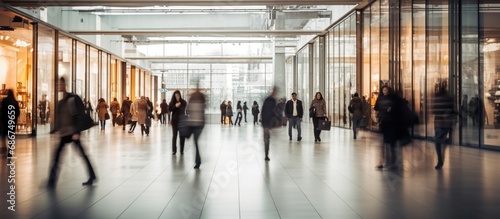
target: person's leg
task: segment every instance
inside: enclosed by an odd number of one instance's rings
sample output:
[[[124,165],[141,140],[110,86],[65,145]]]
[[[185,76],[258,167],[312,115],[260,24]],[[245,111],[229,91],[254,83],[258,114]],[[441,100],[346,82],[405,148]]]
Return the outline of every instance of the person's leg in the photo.
[[[314,133],[315,141],[317,141],[319,137],[317,128],[318,126],[318,119],[317,117],[313,117],[313,123]]]
[[[264,130],[264,136],[265,156],[265,160],[270,160],[268,156],[269,152],[270,136],[270,128],[266,127],[262,130]]]
[[[144,124],[140,124],[141,130],[141,135],[144,135],[145,129],[145,125]]]
[[[356,139],[357,139],[357,129],[359,125],[359,120],[354,120],[353,118],[352,122],[353,134],[353,138]]]
[[[180,136],[180,152],[182,156],[184,152],[185,138],[185,137]]]
[[[126,129],[127,121],[127,114],[125,113],[123,113],[122,119],[123,125],[122,130],[124,131]]]
[[[193,133],[194,140],[196,151],[195,163],[195,167],[196,169],[200,167],[201,163],[201,157],[200,157],[198,141],[203,129],[202,127],[198,128],[194,128]]]
[[[178,131],[178,128],[176,124],[174,125],[173,123],[172,128],[173,135],[172,140],[172,155],[175,155],[177,151],[176,143]]]
[[[224,124],[225,115],[222,113],[221,114],[221,124]]]
[[[75,140],[72,142],[74,142],[77,148],[77,149],[80,153],[80,154],[83,158],[87,167],[87,170],[89,175],[89,179],[88,181],[83,183],[85,185],[92,185],[93,182],[96,178],[96,176],[93,168],[83,148],[80,140]]]
[[[257,121],[257,115],[253,115],[254,119],[254,125],[256,125]]]
[[[295,124],[296,130],[297,128],[298,135],[297,140],[300,141],[301,141],[302,137],[301,136],[301,118],[296,118]]]
[[[53,156],[52,164],[51,167],[49,175],[48,186],[50,187],[54,187],[56,183],[57,179],[57,175],[60,156],[61,153],[65,145],[66,144],[72,141],[71,136],[72,135],[68,136],[65,136],[60,138],[60,141],[58,146]]]
[[[112,114],[112,124],[114,128],[115,126],[117,114]]]
[[[321,130],[317,130],[318,134],[317,133],[318,139],[318,141],[321,141],[320,134],[321,134]],[[320,121],[325,119],[325,117],[321,117],[319,118],[318,118],[317,123],[317,127],[320,126],[318,125]]]
[[[247,113],[245,111],[244,114],[245,124],[247,121]]]
[[[289,140],[292,140],[292,127],[294,126],[295,122],[295,118],[289,118],[288,130]]]

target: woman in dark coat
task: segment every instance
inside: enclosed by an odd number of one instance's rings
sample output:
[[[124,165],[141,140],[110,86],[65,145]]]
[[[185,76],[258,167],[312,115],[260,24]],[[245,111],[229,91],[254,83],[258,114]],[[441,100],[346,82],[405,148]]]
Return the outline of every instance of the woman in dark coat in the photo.
[[[229,119],[229,124],[232,125],[233,125],[232,116],[233,116],[232,103],[231,101],[228,101],[226,113],[226,115]]]
[[[15,98],[14,93],[12,89],[7,89],[7,97],[2,100],[0,108],[1,109],[0,118],[0,142],[1,140],[0,147],[0,153],[6,153],[10,156],[12,155],[7,152],[8,148],[7,139],[8,141],[9,131],[14,134],[16,131],[18,118],[20,115],[20,110],[18,102]]]
[[[238,124],[238,126],[241,126],[242,116],[243,118],[242,111],[243,110],[241,105],[241,101],[238,101],[237,104],[237,116],[235,124]]]
[[[254,101],[252,107],[252,114],[254,117],[254,124],[255,126],[258,121],[258,114],[260,113],[259,106],[257,102],[258,101]]]
[[[181,118],[181,117],[185,117],[186,113],[186,110],[187,102],[183,99],[182,98],[179,90],[176,90],[173,94],[171,100],[169,104],[169,110],[172,114],[172,119],[171,121],[173,134],[172,141],[172,155],[176,155],[177,149],[176,142],[179,131],[178,126],[179,128],[179,122]],[[185,139],[184,137],[180,136],[180,151],[181,155],[183,155]]]
[[[393,167],[396,163],[396,153],[395,149],[396,145],[398,129],[398,118],[399,108],[398,97],[391,88],[387,86],[383,86],[381,94],[378,98],[375,104],[374,108],[378,113],[379,120],[380,124],[380,129],[383,135],[383,145],[381,154],[382,160],[381,164],[376,168]]]

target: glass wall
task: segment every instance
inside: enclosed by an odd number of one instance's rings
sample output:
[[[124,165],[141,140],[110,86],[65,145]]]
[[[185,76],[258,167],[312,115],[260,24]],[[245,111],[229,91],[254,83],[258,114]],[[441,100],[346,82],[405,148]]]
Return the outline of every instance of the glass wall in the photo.
[[[32,37],[33,39],[32,30],[20,28],[10,31],[0,31],[0,101],[7,96],[7,89],[12,89],[19,102],[20,110],[21,113],[18,119],[18,125],[17,132],[20,134],[32,134],[33,124],[32,114],[39,115],[37,109],[33,109],[33,101],[33,74],[32,63],[33,59],[32,48]],[[12,20],[11,13],[1,12],[0,15],[0,19],[5,20]],[[45,104],[46,113],[49,109],[49,104]]]
[[[252,105],[253,101],[257,101],[261,107],[265,97],[268,95],[273,85],[272,63],[259,63],[188,63],[153,63],[150,68],[164,73],[165,87],[167,91],[165,95],[168,102],[175,90],[179,90],[183,98],[189,99],[189,95],[193,92],[198,82],[201,90],[207,97],[207,113],[220,113],[220,105],[224,100],[231,101],[235,104],[239,101],[246,102],[249,107]],[[162,86],[162,80],[158,80],[158,87]]]
[[[37,86],[38,102],[40,124],[37,129],[37,133],[46,134],[55,128],[54,118],[55,96],[54,94],[55,84],[54,72],[55,68],[54,64],[55,50],[55,33],[53,29],[40,25],[38,29],[38,82]]]
[[[84,97],[85,98],[84,88],[86,77],[85,78],[86,72],[86,59],[87,61],[86,54],[86,46],[85,44],[81,42],[77,42],[76,55],[77,59],[76,60],[76,79],[74,82],[75,84],[75,88],[74,93],[81,96],[83,100]],[[97,102],[92,102],[93,105],[97,105]]]
[[[112,102],[105,96],[97,96],[100,94],[98,93],[99,87],[98,75],[99,69],[99,58],[97,49],[90,47],[89,62],[89,71],[90,75],[88,84],[89,88],[89,95],[90,95],[88,99],[93,103],[97,103],[98,102],[98,98],[104,98],[108,103]]]
[[[347,110],[351,97],[356,91],[356,15],[353,13],[343,20],[339,22],[329,30],[328,39],[326,40],[327,52],[327,70],[325,78],[328,83],[326,87],[327,93],[325,95],[327,103],[327,111],[332,121],[332,125],[342,127],[350,127],[350,116]]]
[[[109,93],[109,79],[108,81],[109,75],[109,55],[106,53],[101,51],[101,71],[100,75],[101,81],[100,80],[101,87],[100,96],[107,98],[110,98]],[[120,99],[119,102],[121,103]]]
[[[309,83],[311,79],[311,74],[309,66],[310,66],[309,52],[310,48],[308,43],[304,48],[297,52],[297,62],[298,84],[298,92],[297,90],[298,97],[301,97],[304,105],[304,109],[309,109],[310,104],[312,100],[313,94]],[[304,120],[304,122],[308,122],[309,118]]]
[[[286,83],[285,87],[285,93],[286,95],[290,95],[292,92],[296,92],[296,90],[294,90],[294,76],[295,78],[294,69],[294,56],[291,56],[287,58],[285,62],[285,75],[286,73],[285,79]]]
[[[467,104],[468,114],[467,118],[468,122],[464,132],[468,133],[476,127],[482,127],[481,138],[479,142],[488,147],[494,147],[498,149],[500,146],[500,55],[500,35],[498,31],[500,27],[498,20],[500,13],[497,9],[500,7],[500,3],[481,3],[479,6],[479,36],[480,66],[473,69],[479,69],[479,77],[469,80],[468,84],[478,85],[479,94],[464,90],[464,93],[468,94],[469,99]],[[476,47],[471,45],[475,40],[472,36],[466,44],[462,44],[468,49],[469,56],[474,54]],[[473,5],[468,5],[468,12],[463,14],[463,16],[469,17],[473,15],[469,11],[473,9]],[[463,134],[463,140],[473,140],[476,135],[470,139],[469,135]],[[467,25],[469,31],[475,30]],[[475,20],[471,19],[466,22],[472,22]],[[463,74],[471,74],[464,71]]]

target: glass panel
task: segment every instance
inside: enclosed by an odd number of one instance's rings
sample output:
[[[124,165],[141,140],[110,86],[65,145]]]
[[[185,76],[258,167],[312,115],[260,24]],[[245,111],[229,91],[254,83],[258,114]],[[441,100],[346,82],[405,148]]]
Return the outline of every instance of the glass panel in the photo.
[[[294,57],[292,56],[288,58],[287,57],[285,64],[285,70],[286,74],[285,78],[286,82],[285,94],[289,96],[292,92],[296,92],[293,87],[293,81],[294,77],[293,70],[293,61]]]
[[[340,56],[340,35],[339,26],[336,26],[334,30],[334,72],[333,77],[334,75],[334,93],[334,99],[333,103],[335,108],[334,113],[334,121],[336,121],[333,125],[340,126],[341,124],[341,120],[342,122],[340,107],[341,102],[340,100],[340,96],[342,85],[340,80],[341,74],[341,70],[340,66],[341,61]]]
[[[425,63],[426,51],[425,30],[426,32],[425,23],[426,18],[425,9],[425,0],[415,0],[413,6],[413,76],[414,108],[419,118],[419,124],[414,127],[414,135],[416,136],[425,137],[425,112],[424,108],[425,88],[425,80],[426,82],[425,74],[426,68]]]
[[[82,97],[82,99],[85,98],[85,87],[84,89],[85,84],[86,58],[86,45],[78,41],[77,46],[77,52],[76,50],[77,58],[76,68],[77,72],[76,73],[75,88],[74,92]],[[96,103],[98,102],[93,102]]]
[[[380,58],[381,54],[380,49],[380,3],[381,2],[377,1],[372,4],[371,8],[370,27],[371,28],[370,33],[370,40],[371,44],[370,53],[371,62],[370,66],[371,74],[371,104],[373,108],[375,104],[379,93],[381,80],[380,71]],[[372,123],[372,129],[378,129],[378,122],[376,119],[376,112],[372,110],[372,116],[371,114],[372,119],[377,122]]]
[[[90,47],[90,60],[89,58],[90,64],[89,62],[90,70],[90,74],[89,89],[90,93],[89,100],[93,103],[97,103],[98,101],[98,93],[99,85],[98,78],[99,64],[98,53],[97,49]],[[105,99],[109,104],[110,100],[106,98],[109,98],[103,95],[99,97],[101,97]]]
[[[0,31],[0,97],[0,101],[7,96],[7,89],[12,89],[20,107],[20,116],[18,119],[18,126],[16,130],[17,134],[31,134],[34,124],[33,115],[38,117],[38,125],[41,125],[40,114],[40,103],[43,99],[43,94],[46,94],[46,98],[48,102],[46,102],[44,112],[48,113],[53,112],[53,98],[51,94],[52,90],[51,84],[44,84],[45,80],[37,85],[38,100],[33,99],[33,71],[32,67],[33,57],[32,30],[17,28],[15,30],[9,31]],[[40,43],[42,47],[46,47],[52,43],[52,51],[49,47],[46,51],[47,55],[53,54],[53,37],[45,38],[50,31],[41,35]],[[53,70],[53,62],[46,66],[40,66],[39,71],[48,72],[47,77],[51,77],[53,72],[48,70]],[[39,109],[33,109],[33,101],[37,103]],[[52,60],[51,57],[45,57],[44,63]],[[10,15],[4,15],[1,11],[2,18],[10,17]],[[37,126],[46,130],[51,128],[45,127]],[[47,86],[41,87],[42,84]]]
[[[483,51],[481,64],[482,74],[482,87],[480,84],[480,93],[485,96],[474,103],[468,105],[472,122],[468,127],[474,126],[477,127],[484,123],[484,128],[483,141],[485,146],[500,146],[500,35],[497,34],[500,27],[499,23],[489,21],[497,21],[500,16],[500,12],[496,9],[500,8],[500,3],[494,3],[492,4],[480,4],[480,46],[481,46],[479,51]],[[478,50],[471,50],[475,47],[471,45],[475,40],[474,38],[468,40],[470,50],[469,51],[471,57]],[[484,118],[481,118],[481,113],[484,113]],[[467,15],[470,16],[475,14],[473,13]],[[478,75],[473,71],[475,73],[473,77]],[[468,8],[469,10],[474,8]]]
[[[345,49],[346,35],[345,37],[346,21],[339,23],[339,49],[340,47],[339,54],[339,79],[340,107],[340,114],[341,122],[340,127],[348,127],[348,119],[349,115],[347,111],[347,107],[346,98],[350,97],[348,85],[348,74],[345,67]]]
[[[191,48],[190,50],[192,56],[221,56],[222,54],[222,46],[220,43],[210,44],[205,44],[199,43],[201,44],[190,44]]]
[[[68,82],[73,81],[72,74],[73,59],[72,54],[73,56],[72,45],[73,39],[61,34],[59,36],[59,49],[58,47],[59,55],[58,70],[59,76],[61,76],[65,77]],[[73,90],[72,85],[72,83],[67,83],[67,88],[69,91]]]
[[[413,100],[412,95],[412,7],[411,2],[407,1],[401,1],[401,19],[400,28],[401,32],[400,43],[400,57],[401,79],[401,88],[404,98],[409,101],[409,105],[413,106],[412,101]]]
[[[391,84],[395,83],[393,78],[389,78],[389,0],[380,0],[380,40],[380,76],[381,80],[391,80]]]
[[[108,59],[109,55],[107,53],[103,52],[102,51],[101,62],[101,81],[102,79],[101,86],[101,96],[106,97],[104,98],[109,98],[109,79],[108,81],[109,75],[109,66]]]
[[[320,47],[319,37],[318,37],[313,44],[313,87],[313,92],[315,93],[319,91],[319,76],[320,72],[319,67],[320,69],[319,54]]]
[[[54,46],[55,42],[55,34],[53,30],[44,26],[40,25],[38,35],[38,86],[38,95],[39,117],[41,126],[38,126],[37,134],[46,134],[55,128],[54,113],[54,108],[56,104],[54,93],[55,84],[54,71],[55,70],[54,65],[55,50]],[[45,117],[43,115],[45,110]],[[26,86],[24,83],[22,86]],[[45,125],[49,123],[49,126]]]
[[[327,66],[327,70],[325,78],[326,83],[325,88],[326,92],[325,97],[326,97],[328,114],[329,115],[333,125],[335,125],[336,118],[334,114],[334,97],[335,93],[334,84],[334,55],[333,50],[334,52],[333,33],[333,29],[330,29],[326,39],[326,44],[327,60],[326,58]]]
[[[440,84],[444,83],[448,84],[449,73],[448,48],[449,48],[448,41],[448,0],[439,0],[427,5],[428,9],[428,31],[427,29],[428,38],[427,78],[426,77],[427,85],[427,94],[425,95],[428,111],[431,106],[429,98],[435,95]],[[434,135],[434,117],[430,113],[426,113],[427,117],[427,132],[426,136],[431,139]]]
[[[362,90],[363,94],[369,102],[374,104],[376,102],[370,101],[373,99],[372,94],[373,91],[371,87],[371,38],[370,33],[371,33],[370,29],[371,19],[371,10],[368,6],[368,8],[364,10],[362,15],[363,23],[363,29],[362,44],[363,42],[362,49],[362,57],[363,61],[362,65],[362,84],[363,88]],[[371,128],[371,125],[374,120],[370,119],[369,126],[368,128]],[[369,108],[372,109],[373,105]]]

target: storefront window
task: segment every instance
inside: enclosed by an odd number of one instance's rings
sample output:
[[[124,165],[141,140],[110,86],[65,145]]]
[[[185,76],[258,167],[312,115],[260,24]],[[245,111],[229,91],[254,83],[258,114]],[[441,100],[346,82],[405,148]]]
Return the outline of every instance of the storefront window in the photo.
[[[90,80],[87,84],[89,85],[89,89],[90,93],[89,94],[89,100],[94,103],[97,103],[99,97],[105,98],[106,101],[108,101],[105,96],[98,96],[99,83],[98,82],[99,61],[98,52],[96,48],[90,47],[90,51],[89,60],[90,61],[89,65],[90,69]]]
[[[425,0],[418,0],[413,2],[413,74],[413,86],[414,98],[413,102],[415,107],[413,107],[419,118],[419,124],[414,126],[414,136],[426,137],[426,130],[425,109],[424,111],[425,105],[424,101],[426,96],[425,89],[426,85],[425,84],[426,78],[425,74],[426,66],[426,32],[425,19],[426,15],[425,10]]]
[[[428,46],[427,69],[427,94],[425,95],[428,111],[432,105],[430,101],[432,96],[435,96],[440,85],[444,84],[448,85],[449,73],[449,55],[448,51],[449,46],[448,41],[449,36],[448,29],[448,0],[440,0],[427,5],[427,13],[428,18],[427,24],[431,31],[427,31]],[[427,137],[431,139],[434,135],[434,116],[430,113],[426,113],[427,117]]]
[[[52,29],[40,25],[38,35],[38,80],[37,89],[38,103],[40,124],[37,129],[37,133],[44,134],[48,133],[55,128],[54,117],[54,108],[56,103],[54,93],[55,86],[54,81],[54,58],[55,54],[54,47],[55,35]]]
[[[472,122],[467,124],[467,133],[470,133],[471,129],[476,129],[483,124],[483,140],[484,146],[500,147],[500,36],[497,31],[500,27],[499,22],[490,22],[494,20],[496,21],[500,13],[493,8],[500,8],[500,3],[489,4],[479,4],[480,18],[479,28],[481,28],[479,34],[481,37],[479,41],[481,43],[479,49],[483,54],[480,58],[484,59],[480,68],[482,71],[482,77],[479,77],[481,81],[479,84],[480,94],[484,98],[477,98],[477,95],[470,96],[467,104],[468,114],[467,119]],[[472,50],[474,46],[465,47],[469,49],[470,56],[474,54]],[[474,43],[475,39],[469,39],[469,44]],[[470,16],[474,14],[462,15],[465,16]],[[469,6],[468,10],[474,9]],[[478,80],[474,78],[474,82]],[[471,80],[468,84],[472,84]],[[469,74],[467,72],[462,73]]]
[[[362,76],[361,74],[362,82],[362,93],[364,97],[365,95],[368,102],[369,100],[371,112],[372,112],[374,101],[371,101],[374,99],[372,94],[373,90],[371,84],[371,27],[370,29],[371,21],[371,10],[369,6],[368,8],[364,10],[362,16],[363,21],[362,44],[363,42],[362,49]],[[368,128],[370,129],[372,124],[376,122],[376,117],[370,117],[368,124]]]
[[[298,91],[298,95],[302,96],[303,100],[304,106],[308,106],[304,108],[310,109],[309,108],[309,106],[312,99],[310,92],[310,88],[309,81],[310,83],[310,78],[309,65],[310,67],[309,58],[309,49],[310,51],[309,45],[307,45],[297,53],[298,61],[298,87],[299,85]]]
[[[85,78],[86,72],[86,59],[87,61],[86,54],[86,45],[78,41],[77,45],[77,49],[76,53],[77,57],[76,70],[75,91],[76,94],[81,96],[82,98],[86,98],[85,93],[85,87],[84,89],[85,84],[86,76]],[[97,101],[93,103],[97,104]]]
[[[59,46],[58,50],[59,52],[59,56],[58,73],[60,77],[65,77],[67,81],[72,81],[73,56],[73,52],[72,47],[73,39],[64,35],[60,34],[59,35]],[[67,83],[67,88],[70,92],[73,88],[71,87],[73,83]]]
[[[100,96],[104,97],[105,98],[109,98],[109,79],[108,81],[109,75],[109,64],[108,59],[109,61],[109,56],[107,53],[103,52],[101,52],[101,76],[100,74],[101,80],[101,91]],[[119,102],[121,103],[120,99]]]
[[[32,116],[34,113],[37,117],[39,114],[36,109],[33,111],[33,101],[38,101],[33,99],[32,57],[32,30],[19,28],[12,31],[0,31],[0,101],[7,96],[7,89],[12,89],[19,102],[20,110],[20,116],[18,120],[17,134],[31,134],[33,129],[33,121]],[[0,18],[4,20],[12,20],[9,14],[0,13]],[[45,113],[50,113],[50,104],[45,104]],[[49,96],[47,96],[48,101],[52,101]],[[42,98],[41,94],[38,98]],[[46,89],[48,93],[49,88]]]

